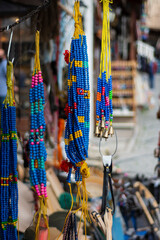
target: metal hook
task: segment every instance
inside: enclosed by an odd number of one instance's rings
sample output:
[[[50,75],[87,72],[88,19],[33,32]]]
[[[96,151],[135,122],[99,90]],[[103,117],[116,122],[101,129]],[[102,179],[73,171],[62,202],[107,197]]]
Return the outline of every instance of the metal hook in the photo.
[[[118,139],[117,135],[116,130],[114,130],[116,139],[116,146],[114,151],[112,155],[111,153],[111,158],[116,154],[118,146]],[[104,156],[101,151],[101,147],[102,137],[100,137],[99,146],[99,152],[102,158],[103,161],[103,156]]]
[[[118,144],[118,140],[116,131],[115,130],[116,144],[115,150],[112,155],[103,155],[101,151],[101,147],[102,137],[100,137],[99,146],[99,150],[102,160],[104,170],[103,181],[103,190],[102,201],[101,214],[104,215],[106,210],[107,202],[108,191],[108,187],[109,185],[111,194],[112,198],[112,201],[113,207],[110,207],[113,215],[115,211],[115,202],[113,193],[112,180],[111,176],[112,172],[112,158],[115,154],[117,150]]]
[[[11,32],[9,42],[7,56],[7,60],[9,63],[9,57],[10,53],[11,45],[13,34],[13,30],[11,28]],[[12,63],[14,60],[15,59],[12,59]]]

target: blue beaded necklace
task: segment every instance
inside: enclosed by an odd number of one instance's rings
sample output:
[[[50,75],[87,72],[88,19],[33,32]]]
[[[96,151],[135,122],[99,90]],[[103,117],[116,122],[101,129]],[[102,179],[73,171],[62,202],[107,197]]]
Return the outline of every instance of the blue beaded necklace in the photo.
[[[42,214],[45,220],[48,228],[48,222],[46,216],[46,201],[47,197],[46,182],[46,178],[45,163],[47,156],[44,141],[44,134],[46,126],[44,116],[44,105],[45,101],[44,96],[44,91],[43,80],[41,71],[40,67],[39,52],[39,31],[36,32],[35,43],[36,50],[34,68],[32,77],[32,81],[30,91],[30,100],[31,112],[30,121],[31,119],[30,126],[30,140],[29,144],[30,152],[30,160],[29,164],[30,172],[30,181],[33,188],[37,194],[39,198],[40,203],[40,207],[38,217],[38,222],[39,222]],[[36,240],[38,236],[39,224],[36,227]]]
[[[70,190],[71,196],[71,178],[72,168],[76,169],[75,170],[75,179],[77,183],[77,197],[80,199],[82,214],[84,220],[85,230],[86,235],[86,221],[88,214],[87,203],[88,199],[85,182],[85,178],[89,177],[90,174],[89,169],[85,160],[88,156],[89,135],[90,115],[90,97],[89,76],[88,61],[87,46],[87,42],[86,37],[82,29],[82,17],[79,8],[80,2],[75,0],[74,9],[75,31],[71,43],[69,60],[68,67],[68,115],[65,130],[65,148],[68,160],[69,160],[68,165],[68,175],[67,180]],[[82,181],[82,187],[83,195],[81,200],[80,191],[80,184]],[[69,213],[71,212],[73,204],[73,197],[72,199],[72,205]]]
[[[12,62],[7,62],[7,94],[5,99],[2,105],[1,114],[1,142],[0,157],[1,161],[0,168],[0,176],[1,180],[0,187],[0,239],[5,240],[18,240],[16,226],[18,219],[18,196],[17,175],[18,177],[17,168],[17,141],[16,118],[16,111],[14,99],[12,79],[13,66]]]
[[[85,160],[88,156],[89,132],[90,110],[90,101],[89,78],[88,64],[87,43],[86,37],[84,34],[81,27],[79,7],[79,3],[77,0],[75,3],[75,32],[71,42],[70,57],[68,67],[68,116],[65,131],[65,147],[66,153],[68,158],[72,164],[76,169],[75,173],[75,177],[76,181],[82,181],[82,176],[80,173],[80,168],[83,164]],[[70,182],[71,170],[70,169],[67,181]]]
[[[110,43],[110,32],[109,11],[109,3],[113,3],[111,2],[113,1],[103,0],[103,18],[102,39],[101,49],[100,70],[100,74],[97,81],[97,90],[96,111],[96,129],[95,133],[97,137],[98,136],[108,138],[108,135],[113,135],[114,133],[112,124],[113,118],[112,96],[112,83],[111,68],[111,64]]]

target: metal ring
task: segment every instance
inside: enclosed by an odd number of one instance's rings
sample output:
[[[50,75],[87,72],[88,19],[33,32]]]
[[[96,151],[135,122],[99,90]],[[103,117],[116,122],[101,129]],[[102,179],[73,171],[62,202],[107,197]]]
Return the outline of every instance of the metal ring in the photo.
[[[114,151],[113,154],[111,154],[112,157],[116,154],[118,146],[118,139],[117,135],[116,130],[114,130],[116,139],[116,146]],[[104,156],[101,151],[101,145],[102,137],[100,137],[99,146],[99,152],[102,158]]]

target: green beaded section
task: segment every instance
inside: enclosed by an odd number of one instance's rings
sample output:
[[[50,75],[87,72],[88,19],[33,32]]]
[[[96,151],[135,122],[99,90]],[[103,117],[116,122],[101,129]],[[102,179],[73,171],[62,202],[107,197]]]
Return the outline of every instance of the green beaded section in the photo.
[[[7,224],[9,222],[3,222],[0,224]]]
[[[35,160],[31,159],[30,158],[31,170],[34,170],[35,169],[34,165],[34,161]]]
[[[10,131],[11,139],[13,140],[17,140],[17,132],[15,131]]]
[[[2,134],[1,136],[2,142],[9,142],[10,136],[10,134]]]
[[[87,67],[86,68],[88,67],[88,62],[86,61],[83,62],[83,67]]]
[[[89,128],[90,127],[90,123],[89,122],[85,122],[84,125],[84,127]]]
[[[112,91],[113,90],[109,91],[109,98],[111,101],[112,97]]]

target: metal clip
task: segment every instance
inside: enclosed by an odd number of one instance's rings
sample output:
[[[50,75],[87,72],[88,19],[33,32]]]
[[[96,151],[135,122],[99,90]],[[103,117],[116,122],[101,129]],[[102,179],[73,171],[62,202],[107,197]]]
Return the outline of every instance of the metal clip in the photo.
[[[111,158],[116,154],[118,146],[118,140],[116,131],[114,129],[116,139],[116,143],[115,150],[113,153],[112,155],[111,153]],[[108,157],[109,156],[104,156],[101,151],[101,148],[102,136],[100,137],[99,146],[99,152],[101,156],[102,160],[102,163],[104,158],[104,157]]]

